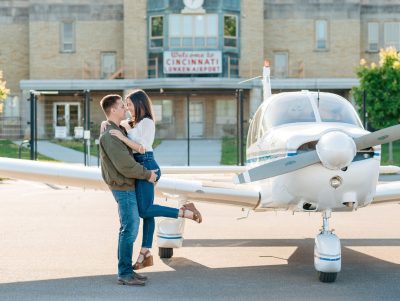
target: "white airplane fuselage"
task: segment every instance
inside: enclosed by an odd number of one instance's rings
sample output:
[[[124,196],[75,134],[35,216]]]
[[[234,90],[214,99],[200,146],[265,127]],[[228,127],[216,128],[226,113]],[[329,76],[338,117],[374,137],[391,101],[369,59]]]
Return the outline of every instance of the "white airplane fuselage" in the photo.
[[[261,199],[257,210],[274,210],[278,209],[298,211],[323,211],[327,209],[334,211],[343,211],[350,210],[370,204],[373,199],[379,175],[380,159],[380,145],[373,148],[357,153],[351,163],[344,168],[330,169],[320,163],[315,164],[281,175],[256,182],[261,193]],[[271,128],[253,143],[248,143],[247,156],[247,167],[250,168],[290,156],[294,156],[302,151],[313,149],[322,136],[329,132],[338,132],[346,134],[349,138],[356,138],[369,133],[360,126],[336,122],[307,122],[286,124]],[[331,186],[333,179],[340,179],[342,183],[337,187]],[[256,134],[249,131],[249,135]],[[250,126],[250,131],[255,129]]]

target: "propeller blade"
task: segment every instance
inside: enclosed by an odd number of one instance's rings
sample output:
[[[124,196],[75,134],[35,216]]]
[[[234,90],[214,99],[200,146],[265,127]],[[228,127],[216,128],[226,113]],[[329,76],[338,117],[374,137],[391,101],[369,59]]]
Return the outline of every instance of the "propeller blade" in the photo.
[[[311,151],[303,153],[294,156],[288,157],[267,163],[248,170],[248,171],[238,174],[234,179],[234,183],[246,183],[260,180],[276,176],[297,170],[304,167],[320,162],[320,160],[316,151]]]
[[[354,139],[357,149],[360,150],[368,148],[376,145],[385,144],[400,139],[400,124],[398,125],[393,126],[383,129],[374,132]]]

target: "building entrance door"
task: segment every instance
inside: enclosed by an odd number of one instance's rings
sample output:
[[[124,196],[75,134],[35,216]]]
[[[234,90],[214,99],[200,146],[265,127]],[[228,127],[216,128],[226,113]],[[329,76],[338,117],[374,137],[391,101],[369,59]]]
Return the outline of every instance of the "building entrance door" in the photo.
[[[190,125],[190,138],[202,138],[204,135],[204,106],[202,101],[196,101],[190,101],[189,115]]]
[[[65,139],[74,137],[74,128],[80,126],[80,103],[54,103],[53,108],[53,123],[55,131],[55,138]]]

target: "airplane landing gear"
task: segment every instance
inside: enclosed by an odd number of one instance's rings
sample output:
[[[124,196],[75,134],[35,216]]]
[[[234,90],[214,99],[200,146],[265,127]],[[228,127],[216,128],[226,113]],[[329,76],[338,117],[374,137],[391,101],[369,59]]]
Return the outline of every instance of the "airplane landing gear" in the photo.
[[[341,249],[340,240],[329,228],[329,219],[331,215],[331,210],[328,209],[323,212],[323,225],[320,234],[315,238],[314,257],[314,266],[318,273],[319,280],[322,282],[333,282],[336,280],[337,274],[341,269]]]
[[[167,248],[159,247],[159,254],[160,258],[171,258],[173,255],[173,248]]]
[[[173,255],[173,249],[182,247],[183,239],[183,235],[185,223],[185,218],[160,218],[157,225],[157,237],[159,250],[158,254],[160,258],[171,258]],[[186,202],[182,200],[179,204],[181,206]]]

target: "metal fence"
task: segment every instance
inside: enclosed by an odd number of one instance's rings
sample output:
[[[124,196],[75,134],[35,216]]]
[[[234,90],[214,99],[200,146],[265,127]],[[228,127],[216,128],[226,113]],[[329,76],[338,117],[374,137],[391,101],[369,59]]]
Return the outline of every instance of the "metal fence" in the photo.
[[[23,137],[22,118],[20,117],[0,117],[0,139],[19,139]]]

